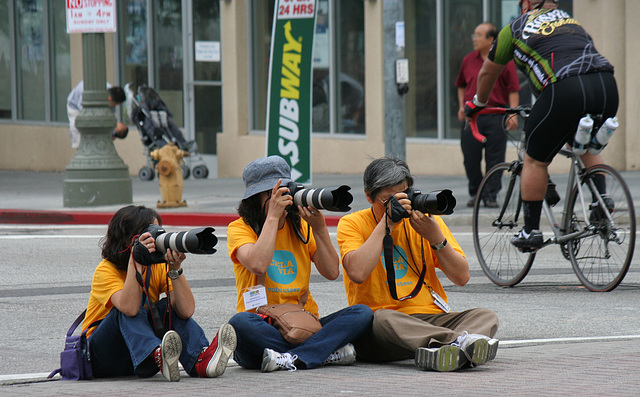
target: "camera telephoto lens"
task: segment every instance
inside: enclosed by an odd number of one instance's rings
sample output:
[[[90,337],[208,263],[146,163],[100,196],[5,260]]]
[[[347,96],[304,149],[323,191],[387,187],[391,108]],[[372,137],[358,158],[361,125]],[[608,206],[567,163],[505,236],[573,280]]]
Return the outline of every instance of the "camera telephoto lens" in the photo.
[[[350,205],[353,201],[353,197],[349,191],[350,187],[346,185],[320,188],[307,188],[295,182],[289,182],[288,187],[293,198],[294,204],[304,207],[311,206],[318,209],[324,209],[329,211],[346,212],[350,210]]]
[[[409,188],[405,192],[412,204],[412,208],[426,214],[441,215],[451,215],[456,205],[456,200],[451,190],[447,189],[432,191],[426,194],[422,194],[420,190]]]

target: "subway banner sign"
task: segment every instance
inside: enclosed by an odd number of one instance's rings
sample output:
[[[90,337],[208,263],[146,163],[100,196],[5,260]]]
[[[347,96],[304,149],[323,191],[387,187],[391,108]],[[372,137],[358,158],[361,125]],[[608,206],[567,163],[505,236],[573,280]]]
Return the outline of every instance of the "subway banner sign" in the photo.
[[[274,9],[274,17],[271,46],[269,85],[267,107],[266,155],[278,155],[284,158],[291,167],[292,180],[302,183],[311,183],[311,152],[312,62],[316,9],[316,0],[278,0]]]

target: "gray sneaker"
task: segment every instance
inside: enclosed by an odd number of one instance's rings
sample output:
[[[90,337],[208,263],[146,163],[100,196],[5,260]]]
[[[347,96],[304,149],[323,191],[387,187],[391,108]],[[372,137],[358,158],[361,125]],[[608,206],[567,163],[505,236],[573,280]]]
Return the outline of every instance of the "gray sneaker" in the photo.
[[[182,349],[182,345],[180,337],[175,331],[171,330],[166,332],[162,340],[160,349],[161,353],[161,374],[168,380],[174,382],[180,380],[180,372],[178,364]]]
[[[421,347],[416,350],[415,355],[415,365],[419,368],[426,370],[431,370],[441,372],[445,372],[454,371],[461,368],[464,364],[468,363],[466,355],[458,346],[450,345],[446,345],[438,348],[425,348]]]
[[[472,364],[474,366],[481,365],[495,358],[498,348],[499,340],[494,338],[490,338],[484,335],[478,334],[469,334],[468,332],[464,331],[452,345],[457,346],[464,352],[467,358]]]
[[[323,362],[324,365],[328,364],[347,365],[352,364],[356,358],[356,354],[354,346],[350,343],[337,350],[330,354],[328,358]]]
[[[261,372],[271,372],[277,370],[283,369],[287,369],[290,371],[296,371],[296,367],[294,363],[298,356],[293,354],[293,356],[289,353],[279,353],[271,349],[266,348],[263,353],[263,358],[261,368]]]

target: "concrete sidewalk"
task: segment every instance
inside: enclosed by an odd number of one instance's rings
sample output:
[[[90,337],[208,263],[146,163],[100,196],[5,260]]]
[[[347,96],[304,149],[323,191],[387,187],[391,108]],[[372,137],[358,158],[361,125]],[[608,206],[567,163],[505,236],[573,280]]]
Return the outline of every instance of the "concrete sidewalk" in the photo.
[[[72,208],[63,208],[64,173],[58,173],[0,170],[0,223],[19,224],[106,224],[112,215],[124,205]],[[198,180],[190,179],[184,181],[183,198],[187,203],[186,207],[158,210],[166,225],[206,226],[225,226],[232,220],[237,218],[236,208],[244,191],[244,185],[241,178],[215,179]],[[465,206],[468,199],[467,180],[465,175],[449,176],[422,176],[418,175],[413,186],[425,193],[432,190],[451,189],[457,200],[457,205],[453,214],[446,217],[447,225],[470,225],[472,209]],[[363,192],[362,175],[322,174],[313,176],[313,183],[307,187],[326,187],[340,185],[349,185],[353,196],[352,211],[369,207]],[[155,208],[160,196],[160,192],[157,181],[142,181],[132,175],[133,204]],[[636,214],[640,214],[640,172],[623,172],[635,203]],[[329,226],[335,226],[343,213],[324,211]],[[553,180],[558,184],[558,191],[563,197],[566,175],[552,175]]]

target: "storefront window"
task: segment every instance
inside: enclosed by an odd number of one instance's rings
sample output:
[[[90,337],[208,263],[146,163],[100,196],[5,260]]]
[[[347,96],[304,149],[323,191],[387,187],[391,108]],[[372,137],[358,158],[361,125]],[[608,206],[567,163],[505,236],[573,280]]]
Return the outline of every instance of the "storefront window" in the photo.
[[[312,129],[314,133],[364,133],[364,15],[362,0],[317,0],[316,29],[314,40],[313,64]],[[254,0],[252,10],[252,34],[253,122],[252,129],[265,131],[270,50],[273,18],[274,1]]]
[[[436,0],[418,0],[414,1],[405,1],[405,21],[406,55],[409,60],[410,81],[409,90],[406,97],[407,137],[428,137],[433,138],[437,137],[438,118],[437,53],[437,25]]]
[[[17,36],[17,48],[18,74],[17,79],[19,94],[18,98],[19,110],[19,118],[27,120],[45,120],[45,83],[45,54],[44,13],[43,0],[17,1],[17,18],[16,22]]]
[[[164,0],[154,2],[154,13],[153,36],[155,62],[153,63],[155,86],[158,93],[172,112],[172,120],[180,127],[184,126],[183,101],[183,52],[182,9],[180,0]]]
[[[11,53],[11,47],[12,39],[10,29],[10,10],[8,1],[2,1],[0,4],[0,119],[11,119],[11,62],[12,58]]]
[[[335,2],[337,9],[335,50],[336,58],[336,106],[337,124],[335,132],[365,134],[364,89],[365,58],[364,51],[364,14],[362,1],[354,0],[342,0]]]
[[[483,22],[483,9],[481,1],[473,0],[449,0],[443,2],[444,15],[443,56],[444,88],[445,118],[443,139],[460,139],[461,123],[458,118],[458,112],[459,108],[457,90],[455,83],[458,74],[464,57],[473,50],[472,35],[477,25]]]
[[[122,63],[121,78],[122,84],[131,83],[134,89],[143,84],[149,84],[148,67],[148,48],[147,25],[147,4],[146,0],[126,0],[121,4],[120,13],[120,31],[123,33],[119,35],[120,40],[120,47],[122,55]]]
[[[53,7],[54,0],[49,0],[50,5],[49,9],[51,24],[51,37],[49,41],[51,48],[51,86],[50,90],[51,94],[51,117],[52,121],[66,122],[67,118],[66,99],[70,91],[71,83],[70,41],[66,29],[66,16],[64,7]]]

